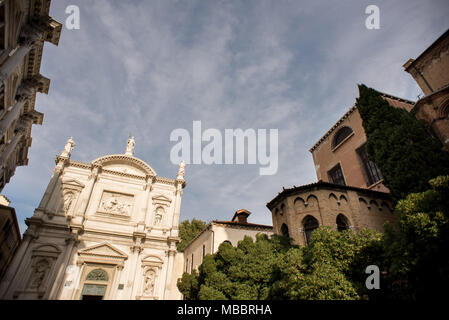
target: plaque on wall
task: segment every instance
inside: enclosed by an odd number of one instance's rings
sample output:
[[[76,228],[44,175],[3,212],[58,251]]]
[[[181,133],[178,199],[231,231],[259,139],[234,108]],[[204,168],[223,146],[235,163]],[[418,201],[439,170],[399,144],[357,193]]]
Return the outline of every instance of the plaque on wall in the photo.
[[[99,207],[98,211],[101,212],[116,215],[128,217],[130,216],[132,212],[134,196],[130,195],[113,192],[108,191],[104,191],[100,201]]]

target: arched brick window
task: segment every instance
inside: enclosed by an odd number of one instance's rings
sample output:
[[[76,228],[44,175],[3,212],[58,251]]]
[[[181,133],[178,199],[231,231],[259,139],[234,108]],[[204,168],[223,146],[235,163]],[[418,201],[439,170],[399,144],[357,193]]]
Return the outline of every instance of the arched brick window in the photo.
[[[309,244],[312,232],[319,227],[319,223],[318,220],[311,216],[307,216],[304,220],[303,223],[304,233],[305,231],[306,244]]]
[[[350,226],[349,221],[343,214],[339,214],[336,219],[337,229],[339,231],[341,231],[348,230]]]

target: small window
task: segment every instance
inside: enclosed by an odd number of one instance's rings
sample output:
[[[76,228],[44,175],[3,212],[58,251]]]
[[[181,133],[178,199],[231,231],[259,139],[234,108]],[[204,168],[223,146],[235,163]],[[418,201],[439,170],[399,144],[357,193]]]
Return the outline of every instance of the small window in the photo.
[[[349,136],[353,131],[350,127],[344,126],[335,133],[332,143],[332,149],[336,148],[339,144]]]
[[[356,150],[362,167],[363,172],[365,173],[365,177],[367,185],[368,186],[369,186],[381,180],[383,177],[380,171],[374,162],[370,160],[366,151],[365,145]]]
[[[340,164],[337,164],[336,166],[331,169],[328,173],[328,177],[330,182],[335,184],[342,185],[346,185],[344,177]]]
[[[202,256],[204,259],[205,255],[205,245],[203,245],[202,248]]]
[[[310,242],[312,232],[319,227],[319,225],[318,220],[311,216],[307,216],[304,220],[303,224],[305,235],[306,240],[306,244],[309,244]]]

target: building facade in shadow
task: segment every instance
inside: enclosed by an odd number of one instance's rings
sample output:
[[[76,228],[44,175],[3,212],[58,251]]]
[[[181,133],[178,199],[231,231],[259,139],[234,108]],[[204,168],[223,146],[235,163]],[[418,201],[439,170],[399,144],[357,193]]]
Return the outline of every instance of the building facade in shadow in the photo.
[[[44,46],[44,42],[49,42],[57,46],[58,44],[62,28],[61,24],[49,16],[50,0],[5,0],[0,2],[0,192],[14,174],[17,166],[23,166],[28,164],[28,151],[32,141],[31,132],[33,124],[43,124],[43,114],[35,110],[36,92],[48,94],[51,80],[40,74],[40,69]]]

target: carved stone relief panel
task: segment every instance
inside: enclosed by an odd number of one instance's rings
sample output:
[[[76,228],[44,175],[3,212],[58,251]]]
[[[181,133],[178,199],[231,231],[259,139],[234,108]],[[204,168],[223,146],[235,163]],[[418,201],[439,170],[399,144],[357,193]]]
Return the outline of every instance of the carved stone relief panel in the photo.
[[[125,216],[127,217],[131,216],[134,200],[134,196],[132,195],[125,194],[114,192],[104,191],[101,198],[98,210],[100,212],[106,213],[114,215]]]

